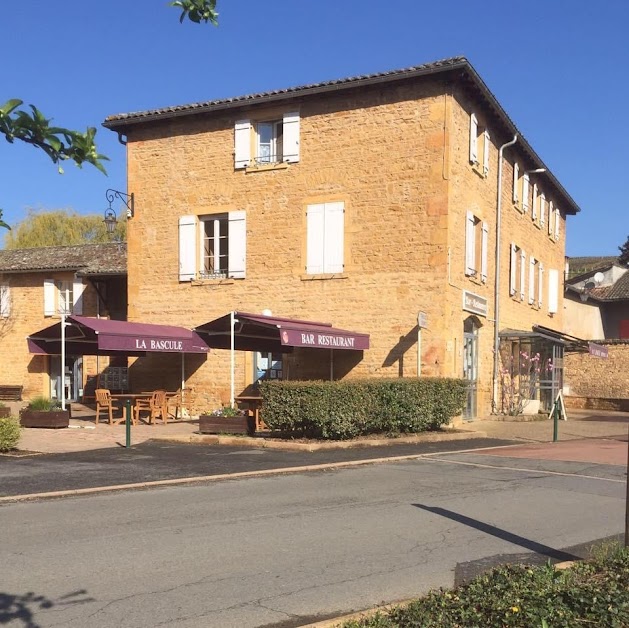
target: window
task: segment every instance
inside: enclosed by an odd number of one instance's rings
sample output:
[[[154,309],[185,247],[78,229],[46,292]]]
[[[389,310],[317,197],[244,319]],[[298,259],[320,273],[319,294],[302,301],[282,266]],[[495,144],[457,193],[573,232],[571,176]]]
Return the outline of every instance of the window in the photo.
[[[555,207],[554,220],[554,238],[555,240],[559,240],[560,229],[561,217],[561,213],[559,209],[560,208]]]
[[[283,379],[283,355],[280,353],[254,352],[254,384],[258,383],[259,381],[271,379]]]
[[[246,273],[246,215],[243,210],[202,216],[182,216],[179,220],[179,281],[187,281],[209,279],[244,278]]]
[[[487,223],[483,222],[472,213],[469,210],[466,214],[465,266],[465,273],[467,276],[476,277],[480,279],[483,284],[487,279],[487,259],[488,237],[488,228]]]
[[[538,191],[537,184],[533,184],[532,197],[532,220],[536,223],[537,217],[539,200],[538,197]]]
[[[44,316],[53,316],[62,313],[80,315],[83,313],[83,293],[85,286],[80,278],[75,278],[73,281],[48,279],[44,280]]]
[[[471,164],[480,170],[485,178],[489,172],[490,138],[488,130],[479,126],[476,115],[473,112],[470,117],[470,152],[469,159]],[[482,162],[482,171],[480,169]]]
[[[518,163],[514,163],[513,170],[513,203],[517,205],[519,202],[519,167]]]
[[[544,226],[545,222],[546,205],[546,201],[544,193],[541,193],[540,198],[540,226]]]
[[[524,301],[525,295],[526,267],[526,252],[511,242],[510,267],[510,295]]]
[[[529,262],[529,276],[528,299],[530,305],[541,307],[542,291],[541,293],[542,271],[542,264],[531,255]]]
[[[9,285],[3,283],[0,287],[0,318],[8,318],[11,313],[11,305],[10,290]]]
[[[280,118],[253,120],[240,120],[236,122],[234,134],[235,141],[234,152],[234,169],[244,169],[264,165],[299,162],[300,156],[299,146],[300,124],[300,119],[298,111],[285,114]]]
[[[522,208],[525,213],[528,211],[529,205],[529,192],[530,184],[529,175],[525,172],[522,178]]]
[[[552,237],[553,231],[554,206],[552,201],[549,201],[548,220],[548,235]]]
[[[327,274],[342,273],[344,269],[344,202],[331,202],[307,206],[307,251],[306,274]]]

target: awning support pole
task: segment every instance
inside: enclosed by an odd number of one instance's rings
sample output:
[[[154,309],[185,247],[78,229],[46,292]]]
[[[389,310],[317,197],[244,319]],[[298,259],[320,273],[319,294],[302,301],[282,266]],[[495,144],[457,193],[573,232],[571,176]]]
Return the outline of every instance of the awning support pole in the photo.
[[[330,348],[330,381],[333,381],[334,377],[334,362],[333,364],[334,350]]]
[[[181,403],[183,407],[185,399],[185,353],[181,352],[181,388],[180,386],[181,393]]]
[[[64,412],[66,409],[65,380],[65,339],[66,315],[65,310],[61,310],[61,358],[60,379],[61,407]]]
[[[235,402],[235,312],[231,310],[230,315],[230,363],[231,367],[230,394],[230,407],[234,408]]]

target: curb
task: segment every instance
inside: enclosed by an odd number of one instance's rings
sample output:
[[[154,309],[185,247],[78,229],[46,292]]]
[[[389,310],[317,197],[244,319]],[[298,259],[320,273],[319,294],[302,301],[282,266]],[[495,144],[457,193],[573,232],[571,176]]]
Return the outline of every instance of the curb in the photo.
[[[228,446],[236,446],[282,450],[312,452],[325,450],[362,448],[388,446],[399,444],[416,444],[434,442],[445,442],[485,438],[488,436],[485,431],[458,431],[451,433],[426,433],[408,437],[354,441],[345,441],[306,443],[240,436],[207,435],[195,434],[184,436],[157,436],[149,439],[154,442],[171,442],[195,444],[208,444]]]
[[[385,612],[394,608],[407,606],[419,598],[413,598],[390,603],[385,605],[379,606],[330,619],[324,620],[318,622],[302,625],[298,628],[337,628],[343,623],[354,620],[366,619],[372,617],[378,613]]]

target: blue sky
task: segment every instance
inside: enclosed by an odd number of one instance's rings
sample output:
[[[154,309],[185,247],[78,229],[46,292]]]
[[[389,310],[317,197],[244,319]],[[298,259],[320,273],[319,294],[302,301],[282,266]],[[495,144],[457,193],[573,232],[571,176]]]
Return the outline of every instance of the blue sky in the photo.
[[[583,210],[568,221],[567,255],[615,254],[629,234],[629,205],[625,188],[629,166],[626,147],[629,142],[627,118],[629,49],[625,30],[629,21],[629,3],[624,0],[551,0],[511,5],[503,0],[432,2],[416,0],[267,0],[218,0],[220,27],[179,24],[177,9],[168,7],[167,0],[61,0],[6,3],[0,25],[3,59],[0,102],[14,97],[36,105],[58,125],[78,129],[96,125],[99,150],[110,157],[107,178],[89,165],[80,170],[68,163],[62,176],[42,152],[25,145],[9,145],[0,138],[0,203],[6,221],[13,225],[24,217],[27,208],[45,209],[70,208],[82,213],[102,213],[106,207],[105,190],[109,187],[125,190],[125,151],[114,134],[99,126],[107,115],[214,99],[412,66],[460,54],[467,57],[537,152]]]

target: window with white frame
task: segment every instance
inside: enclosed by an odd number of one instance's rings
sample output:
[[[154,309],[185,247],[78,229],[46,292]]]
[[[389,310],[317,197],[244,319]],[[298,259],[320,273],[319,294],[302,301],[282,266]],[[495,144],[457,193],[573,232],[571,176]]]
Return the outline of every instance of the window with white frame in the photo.
[[[465,245],[465,275],[479,279],[483,283],[487,282],[488,246],[488,227],[487,223],[483,222],[470,211],[466,211],[466,218]]]
[[[543,227],[545,223],[546,215],[546,201],[545,194],[542,192],[540,195],[539,203],[540,215],[540,227]]]
[[[10,288],[8,284],[0,284],[0,318],[8,318],[11,313],[11,301]]]
[[[532,189],[532,195],[531,216],[533,221],[536,222],[537,220],[539,200],[538,195],[538,188],[535,182]]]
[[[555,226],[555,209],[553,201],[549,201],[548,208],[548,234],[551,238],[554,232]]]
[[[524,301],[525,297],[527,268],[526,267],[526,255],[525,251],[513,243],[511,243],[510,252],[510,276],[509,287],[510,295],[515,298]]]
[[[529,174],[525,172],[522,177],[522,201],[521,203],[523,212],[528,212],[529,206],[529,197],[530,183]]]
[[[470,116],[469,160],[471,164],[481,172],[483,176],[487,176],[489,171],[490,148],[491,144],[489,131],[484,127],[480,126],[476,116],[473,112]]]
[[[243,210],[199,216],[192,215],[182,216],[179,220],[179,281],[236,278],[244,278],[246,273],[246,214]]]
[[[559,240],[560,231],[561,217],[561,213],[558,207],[555,207],[554,218],[554,236],[553,236],[555,240]]]
[[[300,158],[299,142],[300,130],[300,119],[299,112],[289,112],[278,118],[253,120],[247,119],[240,120],[235,123],[234,139],[234,165],[235,169],[244,169],[261,165],[298,162]]]
[[[307,208],[307,248],[306,273],[310,275],[323,274],[333,274],[344,273],[344,217],[345,211],[343,202],[330,202],[310,205]]]
[[[75,277],[74,280],[62,280],[48,279],[44,280],[44,316],[55,316],[62,313],[80,315],[83,313],[83,295],[85,287],[81,278]]]
[[[531,254],[529,261],[529,273],[528,300],[529,304],[535,307],[541,307],[542,293],[542,279],[543,267],[539,260],[535,259]]]

